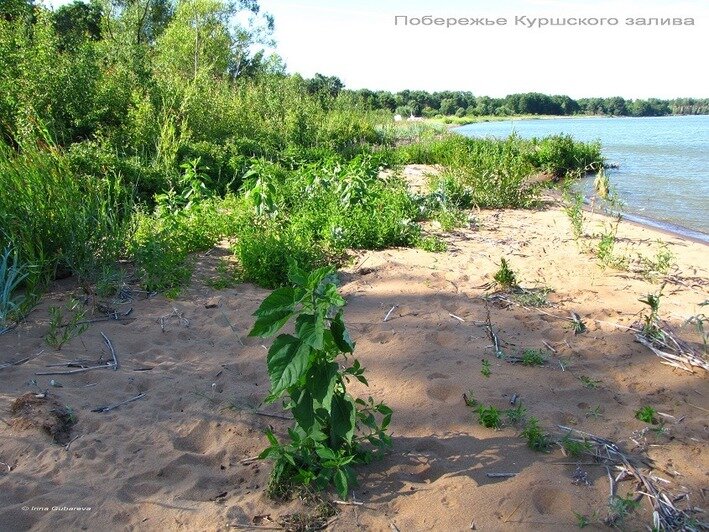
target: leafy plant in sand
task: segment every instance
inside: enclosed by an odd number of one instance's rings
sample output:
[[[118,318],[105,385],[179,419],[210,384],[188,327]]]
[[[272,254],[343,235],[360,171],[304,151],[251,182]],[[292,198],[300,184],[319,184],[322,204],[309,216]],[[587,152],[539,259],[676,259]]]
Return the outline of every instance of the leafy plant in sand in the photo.
[[[386,432],[393,411],[383,403],[353,398],[347,391],[347,384],[352,377],[365,385],[364,369],[356,359],[348,360],[356,348],[345,326],[343,315],[344,300],[337,291],[334,269],[326,267],[307,273],[291,262],[288,276],[292,286],[277,289],[266,298],[255,313],[256,320],[249,336],[272,337],[291,319],[295,317],[295,334],[279,334],[268,351],[267,362],[271,386],[266,402],[272,403],[285,396],[283,404],[293,415],[295,423],[288,431],[290,443],[281,443],[271,431],[266,431],[270,445],[259,457],[275,460],[268,491],[270,496],[278,498],[286,497],[298,486],[311,486],[322,490],[332,483],[341,497],[346,498],[350,487],[356,482],[353,465],[368,463],[391,445],[391,438]]]
[[[508,263],[506,259],[502,256],[500,263],[499,269],[494,276],[494,280],[499,284],[501,288],[508,290],[517,287],[517,280],[514,271],[510,268]]]
[[[18,287],[27,276],[26,268],[20,263],[16,253],[13,254],[9,245],[0,256],[0,332],[4,328],[11,314],[17,310],[23,301],[23,296],[14,295]]]

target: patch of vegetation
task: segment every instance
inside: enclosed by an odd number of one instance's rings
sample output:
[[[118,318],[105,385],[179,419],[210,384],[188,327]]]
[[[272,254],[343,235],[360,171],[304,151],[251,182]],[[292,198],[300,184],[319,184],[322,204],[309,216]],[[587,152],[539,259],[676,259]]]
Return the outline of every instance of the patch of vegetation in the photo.
[[[417,247],[425,251],[437,253],[438,252],[445,252],[447,249],[447,245],[445,241],[439,237],[432,235],[424,236],[418,239],[417,243]]]
[[[487,428],[499,429],[501,426],[501,416],[500,411],[493,406],[487,406],[479,405],[477,411],[479,419],[479,424]]]
[[[635,418],[646,423],[654,425],[658,423],[656,416],[657,412],[652,406],[646,405],[635,412]]]
[[[522,431],[521,436],[527,440],[527,446],[531,449],[540,452],[545,452],[549,449],[550,443],[549,435],[542,430],[539,426],[538,418],[532,417],[528,421],[523,431]]]
[[[507,418],[512,424],[516,424],[522,421],[526,417],[527,409],[520,403],[516,407],[507,410],[506,413]]]
[[[609,514],[605,524],[612,525],[616,525],[623,522],[628,516],[640,507],[640,501],[635,499],[632,494],[628,494],[626,497],[614,496],[609,503]]]
[[[481,373],[484,377],[489,378],[491,374],[491,369],[489,361],[483,358],[482,363]]]
[[[522,354],[521,361],[523,365],[528,366],[541,366],[545,364],[547,359],[546,359],[544,351],[540,349],[525,349]]]
[[[663,342],[665,339],[665,334],[662,330],[659,317],[659,310],[664,284],[660,289],[657,294],[648,294],[645,299],[638,300],[648,306],[649,312],[643,316],[642,332],[649,340]]]
[[[595,389],[599,388],[602,383],[602,381],[598,379],[594,379],[585,375],[583,375],[578,378],[584,386],[589,389]]]
[[[0,254],[0,332],[8,325],[10,319],[19,309],[24,299],[24,295],[17,295],[16,291],[23,281],[28,275],[27,267],[19,262],[19,258],[16,252],[14,254],[9,246]]]
[[[565,212],[571,223],[572,233],[575,240],[578,241],[584,236],[583,222],[584,224],[582,205],[583,207],[583,195],[580,193],[571,194],[565,191],[564,198],[566,204],[564,208]]]
[[[495,282],[504,290],[509,290],[517,287],[517,282],[516,275],[509,265],[506,259],[503,256],[500,261],[500,265],[498,271],[495,273],[494,278]]]
[[[572,312],[570,320],[571,322],[571,329],[574,333],[576,335],[586,332],[587,328],[583,320],[580,315],[575,312]]]
[[[291,261],[289,275],[292,286],[277,289],[266,298],[255,313],[256,320],[249,336],[272,337],[291,319],[295,319],[295,335],[279,334],[268,351],[267,362],[271,389],[266,401],[271,403],[286,395],[285,404],[294,417],[295,425],[288,430],[289,443],[280,443],[271,430],[266,432],[270,445],[259,457],[275,461],[268,492],[272,495],[285,495],[294,486],[303,485],[322,490],[332,483],[340,496],[345,498],[356,481],[354,465],[368,463],[390,447],[391,439],[387,432],[392,413],[391,409],[382,403],[354,398],[347,393],[347,383],[353,378],[368,386],[363,369],[356,359],[349,360],[355,346],[344,323],[344,300],[337,291],[334,268],[321,268],[307,273]],[[338,362],[341,358],[350,365],[342,368]]]
[[[229,261],[224,259],[220,259],[216,267],[216,275],[205,280],[206,284],[211,288],[217,290],[221,290],[229,288],[234,288],[241,280],[239,274]]]
[[[511,298],[519,304],[525,307],[536,308],[544,307],[549,305],[547,296],[553,289],[545,287],[541,288],[534,288],[530,289],[521,287],[517,287],[517,289],[511,294]]]
[[[82,322],[86,319],[86,309],[79,301],[72,299],[66,306],[65,310],[72,314],[66,322],[64,320],[64,312],[60,306],[51,306],[49,309],[50,318],[49,325],[49,329],[45,337],[45,342],[56,350],[60,350],[62,346],[72,339],[84,333],[88,328],[88,324]]]
[[[577,457],[589,453],[592,449],[591,443],[585,440],[581,441],[576,440],[571,438],[569,434],[567,434],[561,439],[560,443],[566,455],[572,457]]]
[[[602,410],[600,405],[596,405],[596,406],[586,412],[586,417],[591,417],[595,419],[598,419],[602,417]]]
[[[641,257],[640,261],[643,267],[643,274],[650,279],[660,276],[664,276],[668,275],[674,265],[674,255],[669,249],[667,244],[660,241],[659,243],[659,248],[654,258],[650,259],[650,258]]]

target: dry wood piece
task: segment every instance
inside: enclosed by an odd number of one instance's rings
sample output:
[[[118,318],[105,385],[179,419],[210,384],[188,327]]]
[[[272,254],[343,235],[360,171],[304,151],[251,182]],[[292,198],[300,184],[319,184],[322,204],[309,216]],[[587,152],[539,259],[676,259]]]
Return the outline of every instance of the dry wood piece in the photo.
[[[486,473],[487,478],[510,478],[516,476],[517,473]]]
[[[121,402],[114,405],[99,407],[92,409],[92,412],[104,413],[115,409],[121,406],[140,399],[146,395],[142,393],[137,396]]]
[[[636,334],[634,339],[652,351],[656,355],[664,361],[662,363],[694,374],[694,368],[700,368],[709,371],[709,361],[705,359],[682,342],[674,338],[671,332],[662,330],[664,337],[668,340],[662,342],[650,339],[642,333]]]
[[[393,305],[395,306],[392,306],[388,313],[386,315],[383,321],[384,322],[386,322],[390,316],[393,311],[397,308],[398,305]]]
[[[567,433],[567,437],[583,443],[590,443],[594,444],[592,452],[597,459],[607,462],[607,469],[611,490],[611,498],[614,496],[617,482],[626,478],[634,478],[638,484],[637,493],[647,498],[653,509],[653,525],[655,530],[697,530],[702,529],[704,525],[692,528],[690,524],[696,522],[692,515],[694,509],[683,510],[676,507],[665,492],[656,483],[657,479],[652,475],[643,473],[637,464],[639,460],[632,459],[621,450],[619,446],[610,440],[558,424],[557,427]],[[613,465],[621,474],[614,478],[611,474],[609,465]],[[576,434],[580,437],[573,438],[571,434]],[[647,467],[653,467],[646,463],[642,462]]]
[[[101,336],[102,336],[110,351],[113,359],[113,365],[112,369],[117,370],[119,366],[118,360],[117,359],[115,350],[112,344],[106,335],[102,332],[101,331]]]

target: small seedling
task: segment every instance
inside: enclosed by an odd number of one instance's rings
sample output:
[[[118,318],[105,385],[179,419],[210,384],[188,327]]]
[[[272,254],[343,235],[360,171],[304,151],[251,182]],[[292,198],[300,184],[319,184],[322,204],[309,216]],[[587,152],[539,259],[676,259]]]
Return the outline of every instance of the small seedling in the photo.
[[[474,408],[478,406],[478,402],[474,397],[472,390],[470,390],[466,393],[463,393],[463,398],[466,405],[466,406]]]
[[[487,428],[492,428],[496,429],[500,428],[501,424],[501,420],[500,413],[497,409],[492,406],[485,407],[482,405],[480,405],[477,410],[479,418],[479,423]]]
[[[657,294],[648,294],[645,299],[640,299],[639,301],[647,305],[650,310],[649,314],[643,316],[644,322],[642,328],[642,332],[648,339],[661,342],[665,340],[665,335],[660,326],[659,313],[659,309],[662,293],[663,285]]]
[[[572,311],[571,318],[571,328],[575,335],[581,334],[587,330],[587,328],[580,315]]]
[[[526,438],[528,447],[533,450],[542,452],[546,452],[549,446],[549,438],[547,434],[543,432],[539,425],[538,418],[532,417],[528,421],[526,426],[521,435],[522,437]]]
[[[566,455],[573,457],[577,457],[583,454],[591,451],[592,447],[590,443],[584,439],[583,441],[579,441],[571,438],[569,434],[566,434],[560,443]]]
[[[63,345],[73,338],[80,335],[88,329],[88,324],[83,323],[86,313],[85,308],[77,301],[72,299],[66,309],[73,313],[69,320],[65,325],[63,322],[63,313],[61,307],[57,306],[53,306],[49,308],[50,317],[49,330],[45,338],[46,343],[57,350],[60,350]]]
[[[420,238],[417,243],[418,248],[428,252],[434,253],[445,252],[447,249],[447,245],[445,241],[439,237],[431,235],[429,236],[425,236]]]
[[[490,364],[488,360],[484,359],[482,361],[482,366],[481,373],[484,377],[489,378],[491,374]]]
[[[635,500],[631,494],[629,494],[625,497],[615,496],[609,503],[609,511],[608,524],[615,524],[624,520],[629,514],[637,509],[640,505],[640,501]]]
[[[586,417],[592,417],[595,419],[601,418],[602,417],[602,413],[600,405],[596,405],[595,407],[586,412]]]
[[[589,525],[589,517],[590,516],[581,514],[574,512],[578,528],[584,528]]]
[[[583,202],[583,195],[579,193],[574,194],[565,194],[564,198],[566,202],[565,211],[571,223],[572,231],[574,239],[577,241],[584,235],[583,226],[584,221],[582,208]]]
[[[517,424],[523,420],[527,412],[525,407],[521,403],[514,408],[507,410],[506,415],[509,421],[513,424]]]
[[[646,423],[651,424],[657,424],[657,420],[656,416],[657,412],[654,408],[648,405],[646,405],[641,408],[635,413],[635,418]]]
[[[586,388],[591,389],[595,389],[599,388],[599,387],[602,382],[602,381],[597,379],[593,379],[587,376],[583,375],[579,377],[579,379]]]
[[[517,286],[517,282],[515,273],[511,269],[508,264],[505,258],[501,258],[500,266],[498,270],[494,276],[494,280],[499,284],[502,289],[508,290]]]
[[[522,354],[522,364],[525,366],[540,366],[546,364],[546,359],[542,350],[525,349]]]

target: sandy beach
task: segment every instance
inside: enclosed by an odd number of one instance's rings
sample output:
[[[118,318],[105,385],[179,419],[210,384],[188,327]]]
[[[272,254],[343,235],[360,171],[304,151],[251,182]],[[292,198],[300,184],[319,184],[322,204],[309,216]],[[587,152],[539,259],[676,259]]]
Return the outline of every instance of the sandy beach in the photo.
[[[659,290],[661,281],[636,272],[603,268],[573,240],[564,210],[551,200],[543,210],[471,211],[471,225],[442,236],[450,249],[442,254],[409,249],[360,252],[341,273],[341,290],[347,301],[345,319],[357,343],[356,356],[368,370],[369,389],[356,386],[355,393],[383,400],[393,408],[393,451],[383,460],[359,469],[360,483],[352,495],[361,505],[342,505],[328,530],[567,530],[577,527],[576,513],[601,520],[608,514],[609,481],[606,469],[585,458],[567,457],[556,445],[546,453],[532,452],[520,436],[521,427],[507,422],[500,430],[485,429],[463,399],[464,393],[504,411],[515,396],[546,431],[558,436],[561,424],[612,440],[628,451],[650,459],[669,493],[688,496],[691,506],[707,509],[709,477],[709,384],[701,369],[693,374],[669,367],[635,339],[632,328],[644,309],[638,299]],[[269,426],[282,436],[288,425],[277,405],[259,406],[269,390],[265,361],[267,343],[248,336],[253,312],[269,291],[247,284],[217,291],[207,286],[221,257],[231,257],[226,245],[199,256],[191,285],[175,300],[126,289],[123,301],[102,301],[86,297],[71,279],[56,282],[29,317],[0,340],[0,529],[6,530],[223,530],[253,526],[277,528],[280,517],[299,510],[302,503],[276,504],[264,495],[271,464],[252,460],[267,444],[264,432]],[[704,311],[699,305],[709,298],[709,253],[706,245],[622,221],[615,251],[631,259],[655,256],[661,239],[675,262],[664,289],[659,315],[696,346],[700,339],[686,320]],[[40,428],[23,427],[13,421],[12,402],[25,393],[45,391],[56,403],[69,409],[76,422],[60,445]],[[85,302],[91,320],[104,317],[96,303],[110,306],[122,320],[97,321],[57,351],[46,345],[50,306],[65,304],[73,295]],[[547,307],[533,308],[508,297],[485,299],[501,257],[506,257],[523,288],[549,288]],[[496,358],[486,326],[487,312],[505,355],[518,355],[525,349],[542,349],[548,358],[545,366],[529,367]],[[101,333],[111,340],[120,367],[47,377],[36,373],[71,369],[47,366],[81,359],[103,364],[113,359]],[[637,511],[624,520],[625,530],[643,530],[653,519],[645,499]],[[634,416],[645,404],[665,415],[662,434]],[[586,233],[598,232],[608,219],[586,212]],[[575,311],[589,330],[575,335],[569,317]],[[105,412],[91,411],[140,396],[135,400]],[[618,482],[618,495],[632,491],[632,482]],[[490,361],[490,377],[481,375],[481,360]]]

